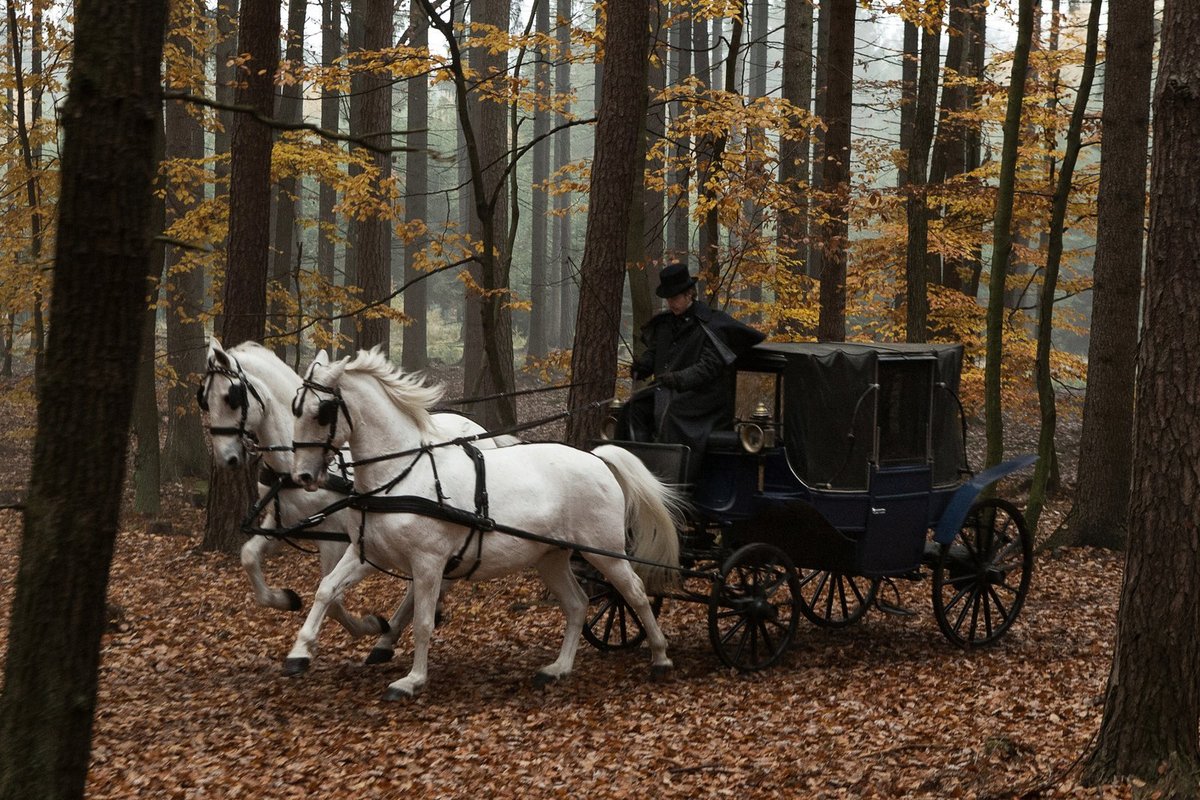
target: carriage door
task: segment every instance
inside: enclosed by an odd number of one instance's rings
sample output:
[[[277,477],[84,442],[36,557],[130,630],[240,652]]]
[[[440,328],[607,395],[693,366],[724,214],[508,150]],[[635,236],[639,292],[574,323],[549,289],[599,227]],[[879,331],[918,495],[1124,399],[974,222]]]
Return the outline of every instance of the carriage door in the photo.
[[[883,358],[878,362],[876,427],[870,478],[870,503],[865,535],[860,552],[860,567],[864,573],[876,575],[901,574],[917,568],[921,561],[929,518],[929,504],[932,485],[931,434],[932,403],[936,360],[931,357]]]

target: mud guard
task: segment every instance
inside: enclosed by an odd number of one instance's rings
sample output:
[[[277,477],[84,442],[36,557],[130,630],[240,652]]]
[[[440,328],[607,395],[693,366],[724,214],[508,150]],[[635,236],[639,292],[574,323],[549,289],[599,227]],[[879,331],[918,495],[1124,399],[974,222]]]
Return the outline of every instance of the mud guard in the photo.
[[[1025,468],[1035,463],[1039,457],[1032,454],[1027,454],[996,465],[976,475],[969,481],[957,489],[947,505],[935,530],[934,541],[944,545],[950,544],[961,527],[971,507],[980,493],[988,486],[1006,475]]]

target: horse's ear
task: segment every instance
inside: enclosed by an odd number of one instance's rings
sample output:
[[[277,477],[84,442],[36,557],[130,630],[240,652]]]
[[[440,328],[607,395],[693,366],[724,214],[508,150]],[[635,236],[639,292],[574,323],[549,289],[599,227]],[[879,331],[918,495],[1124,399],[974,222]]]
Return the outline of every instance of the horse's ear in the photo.
[[[209,341],[209,345],[207,357],[209,364],[217,364],[226,368],[230,367],[230,362],[227,354],[216,336],[212,336]]]
[[[336,385],[344,373],[347,365],[350,362],[351,358],[347,356],[327,366],[325,381],[327,385]]]
[[[312,379],[316,366],[326,366],[329,361],[329,355],[325,349],[321,349],[315,356],[305,373],[305,378]]]

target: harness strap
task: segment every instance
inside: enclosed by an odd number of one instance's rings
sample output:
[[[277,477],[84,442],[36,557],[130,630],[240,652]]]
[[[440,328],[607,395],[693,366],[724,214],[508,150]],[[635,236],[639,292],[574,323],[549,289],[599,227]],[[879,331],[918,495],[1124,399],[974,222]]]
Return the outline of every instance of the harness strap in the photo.
[[[463,443],[462,447],[472,461],[475,469],[475,517],[479,519],[490,520],[486,482],[486,468],[484,459],[480,449],[469,443]],[[483,530],[472,523],[467,537],[458,553],[448,561],[443,573],[444,577],[449,577],[462,563],[465,554],[473,541],[475,545],[475,560],[464,576],[457,576],[463,579],[469,579],[481,565]],[[439,502],[442,500],[439,486]]]
[[[261,535],[290,542],[293,539],[350,543],[350,537],[344,533],[308,530],[322,522],[331,514],[347,506],[354,487],[347,481],[340,479],[345,486],[344,496],[336,502],[292,526],[282,526],[279,496],[282,490],[299,488],[287,474],[275,472],[263,464],[258,477],[259,483],[268,486],[268,490],[251,508],[240,529],[248,536]],[[255,523],[267,505],[274,503],[276,529],[263,528]]]

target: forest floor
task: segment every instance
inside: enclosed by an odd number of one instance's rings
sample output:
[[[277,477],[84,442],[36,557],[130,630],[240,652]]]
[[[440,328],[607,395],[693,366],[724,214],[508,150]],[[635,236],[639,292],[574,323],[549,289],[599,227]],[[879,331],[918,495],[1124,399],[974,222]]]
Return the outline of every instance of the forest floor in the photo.
[[[415,701],[383,702],[384,687],[408,671],[407,636],[391,664],[362,666],[373,640],[352,640],[333,622],[324,627],[320,655],[302,678],[282,678],[279,669],[302,617],[254,606],[237,558],[198,550],[204,515],[180,488],[167,489],[164,512],[173,533],[151,534],[149,522],[127,512],[113,563],[88,792],[90,798],[488,797],[891,798],[1131,797],[1136,786],[1081,787],[1077,762],[1097,732],[1111,655],[1122,564],[1119,554],[1071,549],[1039,555],[1028,600],[1019,622],[995,648],[961,652],[942,638],[930,608],[928,581],[901,584],[899,603],[917,612],[908,618],[874,611],[853,628],[828,632],[802,622],[794,645],[779,666],[744,676],[723,667],[709,646],[704,607],[668,602],[661,616],[676,669],[667,683],[649,682],[647,649],[605,655],[582,643],[572,677],[542,690],[531,685],[534,670],[553,659],[561,639],[562,617],[533,576],[456,587],[448,599],[449,622],[435,632],[429,686]],[[0,487],[18,497],[27,480],[33,423],[28,389],[0,389]],[[5,642],[22,526],[19,514],[0,511],[0,644]],[[348,595],[348,608],[388,614],[405,590],[396,580],[377,574]],[[314,557],[288,551],[268,566],[272,582],[310,594],[318,578]],[[1010,425],[1011,453],[1027,449],[1034,433],[1027,426]],[[1061,517],[1063,499],[1048,508],[1041,536]],[[1070,424],[1061,443],[1064,454],[1075,450]],[[523,419],[541,413],[523,405]]]

